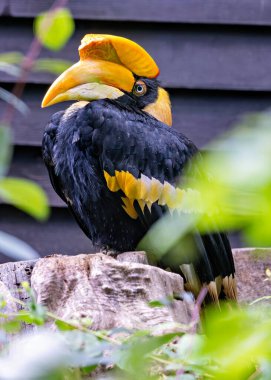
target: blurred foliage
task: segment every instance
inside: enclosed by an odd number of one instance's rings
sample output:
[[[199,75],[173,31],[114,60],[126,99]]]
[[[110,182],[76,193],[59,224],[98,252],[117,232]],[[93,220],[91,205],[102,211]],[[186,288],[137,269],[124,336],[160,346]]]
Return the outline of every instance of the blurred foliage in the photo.
[[[6,256],[11,258],[15,260],[30,260],[39,258],[39,254],[30,246],[26,243],[16,237],[2,231],[0,231],[0,252]]]
[[[37,59],[33,62],[32,71],[35,72],[48,72],[57,75],[61,74],[65,70],[72,65],[72,62],[66,60],[51,58],[41,58]],[[21,68],[20,66],[22,62],[24,57],[21,53],[13,52],[8,53],[0,54],[0,71],[3,71],[8,74],[12,76],[19,77],[21,74]]]
[[[14,178],[8,177],[6,178],[0,179],[0,198],[7,203],[11,204],[20,209],[39,220],[44,220],[48,218],[49,212],[47,202],[47,198],[43,190],[35,183],[31,181],[19,178]]]
[[[14,64],[19,64],[22,62],[24,55],[18,52],[7,52],[9,53],[4,53],[0,54],[0,61],[1,63]]]
[[[73,33],[74,31],[74,23],[73,18],[69,10],[65,8],[59,8],[54,10],[42,13],[35,18],[34,25],[34,32],[37,37],[42,44],[48,49],[57,51],[61,49],[67,42]]]
[[[6,176],[8,172],[12,155],[12,143],[11,128],[5,125],[0,125],[0,199],[1,201],[12,205],[26,212],[35,218],[40,221],[46,220],[49,214],[49,210],[47,198],[44,191],[36,184],[28,180],[19,178],[8,177]],[[26,243],[4,232],[0,231],[0,253],[17,260],[22,260],[33,259],[39,257],[38,253]]]
[[[12,154],[12,150],[11,145],[12,138],[10,128],[4,125],[0,125],[0,178],[6,175],[10,162]]]
[[[29,109],[27,105],[20,99],[16,96],[10,92],[0,87],[0,99],[11,105],[15,109],[25,116],[29,115]]]
[[[18,208],[40,221],[46,220],[49,214],[49,210],[47,198],[45,192],[36,184],[30,181],[24,179],[18,178],[5,177],[8,172],[12,155],[12,139],[11,126],[3,121],[0,125],[0,200]],[[60,50],[67,42],[74,30],[74,22],[71,14],[69,10],[65,8],[56,8],[38,15],[34,21],[34,27],[35,35],[42,45],[51,50]],[[14,237],[1,231],[0,233],[0,252],[14,259],[20,260],[34,258],[38,257],[38,253],[25,243]],[[0,70],[14,77],[20,78],[22,74],[22,67],[25,58],[24,55],[18,52],[8,52],[0,55]],[[63,60],[51,59],[37,59],[34,61],[29,60],[27,68],[23,67],[25,71],[46,71],[54,74],[58,74],[66,69],[71,63]],[[26,104],[14,94],[0,87],[0,98],[25,116],[29,114],[29,110]]]
[[[64,60],[54,59],[40,59],[36,60],[33,67],[33,71],[38,72],[49,72],[53,74],[59,75],[72,65],[72,62]]]
[[[180,186],[185,189],[196,189],[199,195],[196,207],[191,208],[191,212],[174,212],[173,215],[169,214],[155,225],[140,244],[140,248],[158,253],[159,258],[170,250],[175,249],[175,254],[185,243],[185,237],[196,228],[201,232],[209,232],[219,229],[223,231],[232,230],[239,230],[246,244],[254,246],[271,246],[271,240],[271,146],[271,112],[261,113],[248,116],[233,130],[206,147],[206,151],[199,156],[195,157],[194,161],[189,168],[189,172],[195,173],[192,179],[188,172]],[[189,198],[189,191],[185,194]]]
[[[173,251],[173,257],[179,256],[177,261],[187,259],[187,254],[194,254],[189,252],[189,237],[196,229],[203,233],[220,230],[236,230],[240,232],[244,241],[254,246],[271,246],[271,240],[271,122],[271,112],[250,115],[243,119],[236,128],[208,146],[205,152],[195,158],[180,186],[184,189],[191,189],[198,192],[198,201],[187,212],[183,212],[182,205],[179,206],[179,212],[170,213],[156,223],[140,244],[140,249],[145,249],[158,259]],[[235,308],[224,305],[220,310],[210,308],[205,311],[201,334],[196,335],[186,334],[180,338],[174,351],[167,350],[167,357],[162,359],[169,361],[169,366],[173,371],[171,379],[209,379],[266,380],[271,379],[271,322],[270,295],[254,300],[250,306]],[[266,270],[266,281],[270,281],[271,271]],[[189,198],[189,191],[184,195]],[[178,377],[174,371],[182,375]]]
[[[0,125],[0,199],[5,202],[13,205],[29,214],[39,220],[44,220],[48,217],[49,213],[47,198],[43,190],[36,184],[28,180],[17,178],[5,177],[8,171],[12,154],[12,139],[10,127],[4,125]]]
[[[193,333],[193,321],[186,325],[175,324],[174,331],[170,332],[168,326],[162,326],[158,334],[155,330],[134,331],[120,328],[104,331],[90,331],[92,321],[88,317],[75,320],[63,320],[36,303],[33,292],[27,283],[22,283],[22,290],[27,293],[29,300],[26,304],[13,298],[0,300],[0,323],[2,346],[6,348],[0,354],[0,380],[13,379],[20,379],[20,373],[28,373],[28,379],[59,380],[90,378],[91,373],[97,379],[102,372],[102,378],[120,380],[149,380],[171,380],[175,379],[186,380],[230,379],[243,380],[267,380],[271,378],[271,310],[269,306],[250,306],[239,308],[222,303],[221,308],[210,307],[205,311],[200,333]],[[20,304],[24,308],[16,313],[8,313],[6,304],[11,300]],[[30,334],[18,334],[26,324],[32,323],[37,329]],[[50,323],[57,329],[54,333],[45,326]],[[19,335],[8,343],[8,338],[15,333]]]
[[[241,228],[245,240],[254,246],[271,244],[270,224],[271,216],[271,170],[271,112],[248,116],[235,130],[210,146],[213,151],[205,155],[201,164],[204,171],[211,174],[213,178],[208,182],[201,178],[196,181],[195,185],[200,192],[205,209],[205,213],[215,217],[215,221],[221,229],[232,229]],[[200,228],[203,229],[207,219],[205,216],[200,223]]]
[[[0,54],[0,71],[2,71],[12,76],[19,77],[21,73],[21,69],[19,65],[21,64],[23,57],[22,53],[16,52],[10,52],[6,53]]]
[[[195,321],[191,320],[187,326],[175,325],[174,333],[169,333],[167,326],[158,326],[155,331],[132,331],[120,328],[108,331],[90,331],[92,321],[88,318],[65,320],[54,315],[36,303],[33,292],[27,283],[23,283],[21,291],[26,292],[27,303],[12,298],[22,309],[16,313],[11,313],[6,306],[11,299],[0,298],[0,380],[19,379],[26,373],[28,380],[64,380],[88,378],[102,371],[105,379],[141,379],[193,380],[206,379],[269,380],[271,376],[271,329],[270,308],[262,305],[263,299],[255,300],[252,306],[236,308],[228,305],[205,310],[204,319],[198,333],[194,332]],[[192,204],[191,212],[180,205],[181,214],[176,213],[170,214],[157,223],[143,241],[141,246],[161,256],[170,250],[178,253],[185,237],[196,227],[202,232],[212,230],[214,223],[221,229],[240,229],[245,239],[252,245],[270,245],[271,189],[271,115],[267,113],[249,117],[233,131],[208,147],[208,152],[194,162],[194,178],[189,178],[181,184],[183,188],[194,190],[186,192],[186,205]],[[6,177],[12,154],[10,126],[2,125],[0,129],[0,196],[2,200],[13,204],[40,220],[46,219],[48,211],[44,193],[35,185],[21,179]],[[35,34],[40,42],[50,50],[60,50],[74,32],[74,22],[68,9],[58,9],[38,15],[34,24]],[[16,258],[36,258],[36,252],[15,238],[0,232],[0,250]],[[16,77],[21,75],[20,66],[24,57],[19,53],[11,52],[0,55],[0,70]],[[69,62],[57,60],[37,59],[32,66],[32,71],[45,71],[58,74],[70,66]],[[0,91],[0,96],[24,114],[26,110],[20,99],[16,99],[9,93]],[[172,299],[152,300],[149,307],[170,307]],[[36,326],[33,334],[23,335],[23,327],[29,324]],[[53,324],[57,331],[48,331],[47,323]],[[195,205],[195,189],[199,195]]]

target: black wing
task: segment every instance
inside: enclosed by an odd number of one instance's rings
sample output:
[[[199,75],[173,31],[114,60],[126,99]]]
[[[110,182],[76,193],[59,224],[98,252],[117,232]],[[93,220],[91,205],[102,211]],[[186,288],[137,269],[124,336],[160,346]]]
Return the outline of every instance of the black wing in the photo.
[[[42,144],[42,156],[48,171],[50,180],[53,187],[55,191],[62,200],[67,204],[70,211],[73,215],[79,225],[86,235],[91,238],[89,226],[87,226],[86,221],[79,213],[75,212],[71,204],[71,200],[66,190],[63,186],[63,182],[60,177],[57,173],[56,168],[56,164],[54,158],[54,153],[59,125],[63,116],[65,113],[65,111],[59,111],[53,115],[50,121],[47,125],[44,132]]]
[[[92,198],[97,207],[107,207],[112,219],[127,226],[122,231],[134,231],[138,238],[167,210],[173,210],[185,194],[178,185],[185,166],[189,165],[190,159],[197,151],[196,147],[184,136],[171,129],[145,113],[113,101],[105,101],[92,102],[80,109],[73,105],[73,114],[63,126],[63,112],[55,114],[46,129],[43,142],[43,155],[53,187],[58,194],[68,205],[80,226],[87,235],[93,239],[94,233],[90,234],[90,230],[96,227],[97,221],[90,220],[89,200]],[[191,289],[196,293],[203,282],[208,284],[211,294],[217,300],[221,281],[222,291],[229,298],[235,298],[234,266],[230,246],[225,234],[217,233],[200,235],[196,230],[192,238],[197,258],[192,265],[187,258],[171,269],[178,271],[180,267]],[[102,190],[97,197],[94,193],[97,188],[97,180],[101,189],[105,188],[109,195]],[[98,212],[92,212],[91,217],[103,216]],[[75,155],[80,153],[80,168]],[[82,210],[80,199],[85,199],[85,205]],[[99,219],[99,227],[107,220]],[[166,256],[162,265],[167,266]],[[65,141],[70,129],[69,141]],[[55,149],[60,143],[62,149]],[[74,148],[80,145],[80,152]],[[65,165],[59,165],[65,159]],[[123,237],[118,235],[118,240]],[[92,186],[93,181],[96,187]],[[59,128],[60,123],[63,128]]]
[[[103,124],[99,126],[92,141],[99,153],[101,167],[109,190],[118,193],[122,200],[124,209],[130,217],[135,219],[139,218],[148,229],[167,209],[173,211],[185,195],[185,191],[177,186],[185,166],[189,165],[191,157],[198,151],[192,142],[184,136],[171,129],[145,113],[127,109],[116,102],[109,102],[100,109],[103,114]],[[202,283],[208,284],[211,295],[216,299],[221,290],[221,295],[230,298],[236,298],[236,290],[234,276],[234,266],[230,244],[225,233],[213,233],[202,235],[195,231],[193,241],[197,257],[193,265],[181,264],[181,270],[194,293],[198,291]],[[166,260],[163,265],[167,265]]]
[[[49,174],[50,180],[54,189],[61,199],[66,202],[65,196],[61,188],[58,178],[55,173],[55,165],[53,159],[53,151],[55,143],[58,126],[63,115],[65,111],[61,111],[54,114],[45,129],[42,144],[42,151],[43,159],[46,165]]]

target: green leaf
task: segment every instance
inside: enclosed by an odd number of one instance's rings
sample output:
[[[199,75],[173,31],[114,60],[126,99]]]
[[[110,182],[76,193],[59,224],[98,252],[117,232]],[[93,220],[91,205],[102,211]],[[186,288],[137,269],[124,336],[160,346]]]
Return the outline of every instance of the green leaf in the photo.
[[[25,291],[29,297],[29,301],[27,303],[28,313],[29,315],[32,319],[32,323],[33,323],[40,326],[44,325],[46,318],[47,314],[46,313],[46,308],[42,305],[38,303],[37,303],[34,291],[33,290],[30,286],[30,285],[27,281],[23,281],[21,284],[22,287]]]
[[[181,263],[191,259],[191,254],[197,251],[188,235],[196,228],[202,233],[210,232],[214,230],[241,230],[244,240],[251,246],[270,246],[271,242],[270,226],[271,212],[271,143],[271,112],[254,115],[247,118],[232,131],[219,140],[211,144],[208,151],[190,161],[180,188],[196,190],[200,196],[194,212],[168,214],[153,225],[140,243],[138,248],[146,251],[157,257],[167,261],[168,266]],[[183,200],[177,205],[181,210]]]
[[[40,304],[38,304],[34,298],[34,296],[32,296],[30,300],[27,305],[27,306],[29,309],[29,314],[31,318],[32,316],[33,322],[31,322],[37,325],[40,326],[44,325],[46,318],[46,309]]]
[[[6,307],[7,303],[5,299],[4,299],[2,295],[0,295],[0,309],[2,309]]]
[[[73,326],[67,322],[62,320],[57,319],[56,321],[55,319],[55,324],[61,332],[62,331],[67,331],[76,330],[76,328],[77,327]]]
[[[15,65],[18,65],[22,62],[23,56],[21,53],[17,52],[9,52],[7,53],[0,54],[0,71],[2,71],[10,75],[17,77],[19,77],[21,73],[21,68]]]
[[[152,307],[153,308],[160,307],[164,307],[165,305],[164,303],[158,300],[155,300],[148,302],[148,306]]]
[[[91,365],[93,366],[89,366],[81,368],[81,371],[83,376],[90,375],[92,371],[93,372],[97,367],[97,365]]]
[[[13,205],[29,214],[35,218],[42,221],[47,219],[49,212],[48,203],[46,195],[44,191],[36,184],[30,181],[24,179],[14,178],[4,178],[0,180],[0,196],[5,202]]]
[[[6,53],[0,54],[0,62],[2,62],[10,64],[20,64],[23,58],[23,54],[22,54],[18,52],[10,52]]]
[[[36,71],[49,72],[53,74],[57,74],[58,75],[65,71],[66,69],[72,65],[72,62],[63,60],[53,59],[39,59],[37,60],[36,60],[33,67],[33,71]]]
[[[61,49],[67,42],[73,33],[74,31],[74,23],[72,15],[68,9],[64,8],[60,8],[55,10],[42,13],[35,18],[34,23],[34,32],[36,36],[43,45],[48,49],[56,51]]]
[[[222,380],[231,378],[238,379],[246,379],[254,373],[257,366],[260,362],[266,358],[270,358],[271,350],[270,345],[271,333],[270,308],[248,309],[231,309],[226,305],[222,306],[221,310],[210,309],[206,311],[205,319],[204,332],[207,336],[198,352],[198,357],[201,358],[205,357],[214,358],[216,365],[213,369],[214,377]]]
[[[163,298],[162,298],[158,300],[152,300],[149,302],[148,303],[149,306],[153,308],[156,307],[163,307],[172,305],[173,301],[174,301],[174,297],[172,296],[168,296]]]
[[[39,258],[39,254],[31,247],[26,243],[16,237],[6,233],[2,231],[0,231],[0,251],[7,256],[12,258],[16,260],[28,260],[35,259]]]
[[[18,333],[21,329],[21,325],[20,321],[14,320],[9,320],[5,322],[0,324],[0,328],[4,330],[8,333]]]
[[[196,214],[182,214],[181,216],[176,213],[172,215],[168,213],[151,227],[147,234],[143,238],[136,249],[147,251],[149,262],[155,262],[163,257],[169,251],[173,253],[173,257],[170,257],[168,261],[173,265],[175,259],[177,260],[182,259],[187,260],[188,255],[190,260],[193,252],[190,254],[191,249],[184,249],[185,244],[182,242],[183,248],[177,252],[173,252],[174,247],[175,247],[186,232],[193,228],[198,217]],[[181,257],[183,253],[185,257]]]
[[[12,154],[12,147],[11,142],[12,140],[11,131],[10,127],[4,125],[0,125],[0,178],[4,176],[7,172],[10,162]]]
[[[28,281],[23,281],[21,284],[22,288],[30,295],[31,295],[30,292],[31,294],[31,289],[30,285]]]
[[[166,334],[162,336],[155,336],[137,337],[131,336],[127,341],[127,343],[123,344],[120,350],[118,351],[116,363],[119,368],[133,375],[140,374],[142,380],[153,378],[149,376],[149,368],[151,361],[148,357],[149,354],[163,345],[168,343],[179,334],[171,334]]]
[[[34,323],[34,319],[35,320],[32,315],[31,315],[29,311],[21,310],[19,310],[15,318],[18,322],[19,321],[23,322],[27,324],[31,324]]]

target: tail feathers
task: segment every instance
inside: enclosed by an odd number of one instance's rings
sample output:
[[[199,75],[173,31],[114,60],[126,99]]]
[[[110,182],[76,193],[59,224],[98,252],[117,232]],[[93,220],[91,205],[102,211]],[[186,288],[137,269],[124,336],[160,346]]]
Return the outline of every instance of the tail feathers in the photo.
[[[198,284],[207,285],[209,296],[213,302],[219,302],[219,299],[226,299],[237,300],[237,292],[235,275],[235,271],[232,253],[229,241],[225,233],[212,233],[201,235],[196,230],[194,237],[197,249],[197,259],[190,265],[185,264],[180,267],[186,281],[186,287],[195,294],[197,294],[199,290]]]
[[[237,300],[237,287],[236,280],[233,274],[232,274],[229,276],[224,277],[222,282],[223,286],[223,288],[226,298],[229,299]]]
[[[203,285],[208,288],[208,294],[207,301],[218,303],[221,299],[236,300],[237,298],[236,282],[235,275],[235,270],[231,248],[226,234],[217,232],[213,232],[202,234],[195,230],[192,235],[187,235],[177,247],[171,250],[161,259],[160,264],[162,268],[169,268],[173,271],[181,274],[184,278],[185,286],[186,290],[190,291],[197,297]]]

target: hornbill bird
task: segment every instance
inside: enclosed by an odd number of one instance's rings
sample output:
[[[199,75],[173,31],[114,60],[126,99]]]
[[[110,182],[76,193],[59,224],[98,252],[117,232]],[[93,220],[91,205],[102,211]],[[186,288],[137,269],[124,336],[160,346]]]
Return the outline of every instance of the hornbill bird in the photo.
[[[178,185],[186,165],[197,152],[197,148],[188,138],[170,127],[172,122],[169,94],[162,88],[157,80],[159,70],[154,60],[142,47],[129,39],[110,35],[88,34],[83,39],[79,48],[80,60],[59,76],[47,91],[42,103],[43,108],[63,101],[78,100],[66,110],[54,114],[46,127],[42,143],[43,157],[53,186],[56,192],[68,206],[80,227],[96,246],[121,252],[135,250],[139,242],[151,226],[156,221],[168,210],[173,211],[185,193]],[[202,235],[195,230],[193,237],[195,253],[193,260],[188,256],[172,268],[184,277],[186,288],[197,294],[203,284],[207,285],[210,298],[217,302],[219,298],[236,299],[235,273],[231,249],[227,236],[217,231]],[[160,264],[166,266],[162,259]]]

